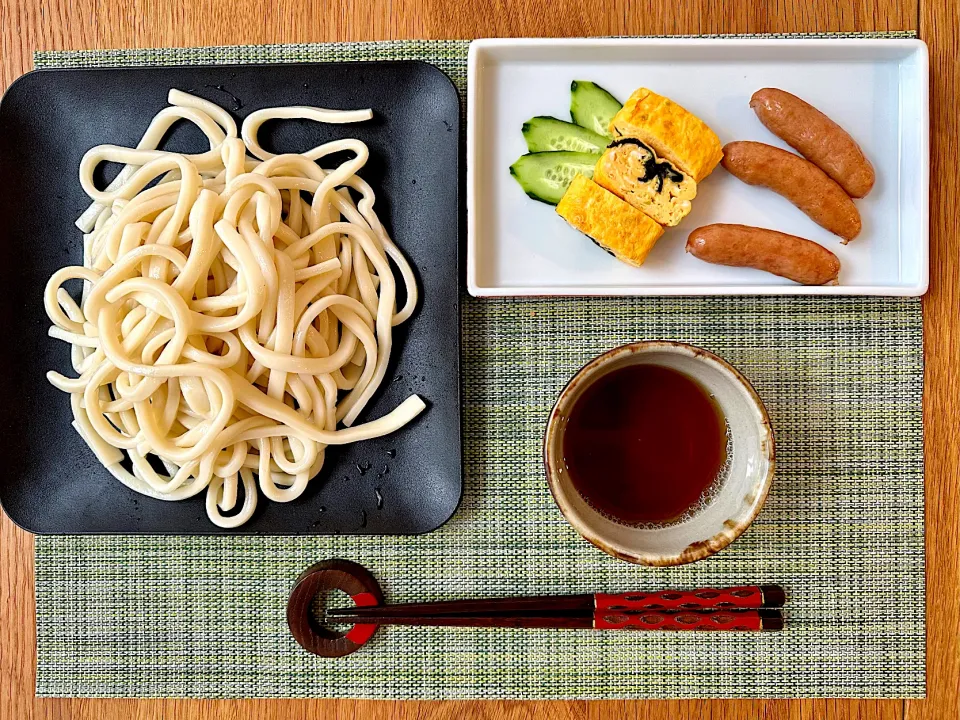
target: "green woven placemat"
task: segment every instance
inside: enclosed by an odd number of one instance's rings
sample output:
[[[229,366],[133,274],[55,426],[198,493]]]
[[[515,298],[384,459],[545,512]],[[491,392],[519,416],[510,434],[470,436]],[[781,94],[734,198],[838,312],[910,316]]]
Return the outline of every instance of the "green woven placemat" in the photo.
[[[464,495],[458,515],[439,531],[419,537],[37,537],[36,572],[39,695],[130,696],[297,696],[438,698],[923,696],[925,688],[922,421],[922,320],[918,300],[861,297],[463,301]],[[619,343],[646,338],[685,340],[719,353],[744,371],[765,400],[777,432],[779,470],[766,507],[746,536],[714,558],[676,570],[632,567],[591,548],[563,521],[546,488],[539,458],[544,419],[564,381],[588,358]],[[408,628],[382,630],[365,650],[336,661],[301,652],[285,628],[285,600],[295,576],[310,563],[332,556],[358,560],[383,579],[391,600],[735,584],[747,581],[780,582],[789,592],[788,627],[784,633],[709,635]],[[464,90],[467,42],[439,41],[37,54],[38,67],[421,58],[439,66]]]

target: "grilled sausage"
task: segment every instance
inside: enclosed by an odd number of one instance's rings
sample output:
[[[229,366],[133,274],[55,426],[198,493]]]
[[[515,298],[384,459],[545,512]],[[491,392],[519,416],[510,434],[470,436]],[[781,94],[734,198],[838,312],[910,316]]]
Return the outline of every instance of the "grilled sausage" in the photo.
[[[746,141],[727,143],[723,150],[722,166],[739,179],[749,184],[767,187],[788,199],[818,224],[841,237],[844,244],[858,235],[861,229],[860,215],[851,199],[838,184],[812,163],[790,152],[761,143]]]
[[[771,230],[735,224],[714,224],[695,229],[689,234],[685,251],[706,262],[723,265],[756,268],[807,285],[836,284],[840,268],[840,261],[832,252],[812,241]]]
[[[851,196],[857,198],[864,197],[873,187],[875,180],[875,171],[859,146],[848,133],[835,122],[811,105],[788,92],[774,88],[765,88],[758,91],[751,97],[750,106],[764,125],[772,132],[817,166],[840,185]]]

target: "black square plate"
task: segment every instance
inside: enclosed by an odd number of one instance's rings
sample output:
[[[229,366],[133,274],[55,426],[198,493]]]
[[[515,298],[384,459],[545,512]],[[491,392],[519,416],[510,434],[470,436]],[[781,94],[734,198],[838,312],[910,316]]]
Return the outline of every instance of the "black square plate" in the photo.
[[[81,533],[414,534],[436,529],[454,513],[462,493],[459,376],[458,200],[459,102],[455,87],[439,69],[419,61],[280,65],[48,70],[30,72],[12,85],[0,105],[0,232],[7,257],[0,265],[0,318],[5,346],[0,354],[0,448],[7,463],[0,485],[0,502],[13,521],[34,533]],[[184,502],[162,502],[131,492],[104,470],[70,425],[69,397],[49,385],[44,374],[52,368],[72,377],[67,344],[47,337],[49,323],[42,305],[42,291],[50,275],[61,266],[82,263],[82,235],[73,223],[89,203],[77,182],[81,155],[98,143],[134,147],[153,116],[165,106],[169,88],[177,88],[217,102],[240,119],[256,109],[281,105],[309,105],[340,109],[373,108],[375,118],[367,123],[325,126],[307,121],[271,122],[262,128],[261,143],[272,151],[301,151],[340,137],[358,137],[370,147],[370,161],[361,173],[377,193],[376,210],[418,275],[422,298],[413,319],[397,329],[387,380],[359,421],[381,417],[414,392],[427,401],[428,409],[404,429],[387,437],[328,451],[326,464],[299,500],[278,505],[261,498],[254,517],[238,530],[222,530],[208,522],[202,494]],[[198,130],[177,127],[163,147],[194,153],[208,148]]]

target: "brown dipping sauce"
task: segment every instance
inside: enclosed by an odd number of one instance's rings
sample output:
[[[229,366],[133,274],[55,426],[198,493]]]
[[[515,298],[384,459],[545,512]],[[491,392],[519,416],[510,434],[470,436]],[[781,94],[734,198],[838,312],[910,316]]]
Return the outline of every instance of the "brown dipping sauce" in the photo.
[[[707,494],[725,465],[727,454],[727,426],[725,417],[714,399],[693,379],[679,371],[656,365],[640,364],[624,366],[603,376],[588,386],[572,407],[563,436],[563,456],[572,484],[584,499],[599,512],[617,522],[629,526],[664,523],[677,519],[694,506]]]

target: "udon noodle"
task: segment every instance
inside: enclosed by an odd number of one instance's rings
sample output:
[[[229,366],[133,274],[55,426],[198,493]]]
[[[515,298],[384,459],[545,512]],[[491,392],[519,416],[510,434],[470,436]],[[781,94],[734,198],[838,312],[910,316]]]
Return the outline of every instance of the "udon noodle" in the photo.
[[[237,527],[252,517],[259,493],[278,503],[298,498],[323,465],[326,448],[381,436],[401,428],[426,407],[413,395],[386,416],[365,424],[353,425],[384,379],[391,350],[392,327],[409,319],[417,303],[417,286],[409,265],[376,216],[373,189],[357,175],[368,159],[367,145],[353,138],[329,142],[301,154],[270,154],[258,144],[258,129],[266,120],[296,118],[326,123],[351,123],[371,119],[371,110],[338,111],[307,107],[268,108],[249,114],[238,133],[234,119],[217,104],[171,89],[168,106],[155,116],[136,149],[103,144],[86,153],[80,167],[80,183],[93,202],[77,223],[83,233],[83,265],[62,268],[50,278],[43,295],[52,337],[69,342],[76,379],[49,371],[49,382],[70,395],[74,428],[109,472],[130,489],[163,500],[183,500],[205,491],[209,519],[220,527]],[[210,150],[194,155],[158,150],[165,133],[179,120],[191,122],[206,135]],[[103,162],[121,163],[124,167],[104,191],[94,186],[94,170]],[[73,279],[83,282],[79,303],[62,286]],[[389,261],[397,267],[405,293],[404,305],[397,310],[397,279]],[[343,150],[352,157],[331,168],[323,162]]]

